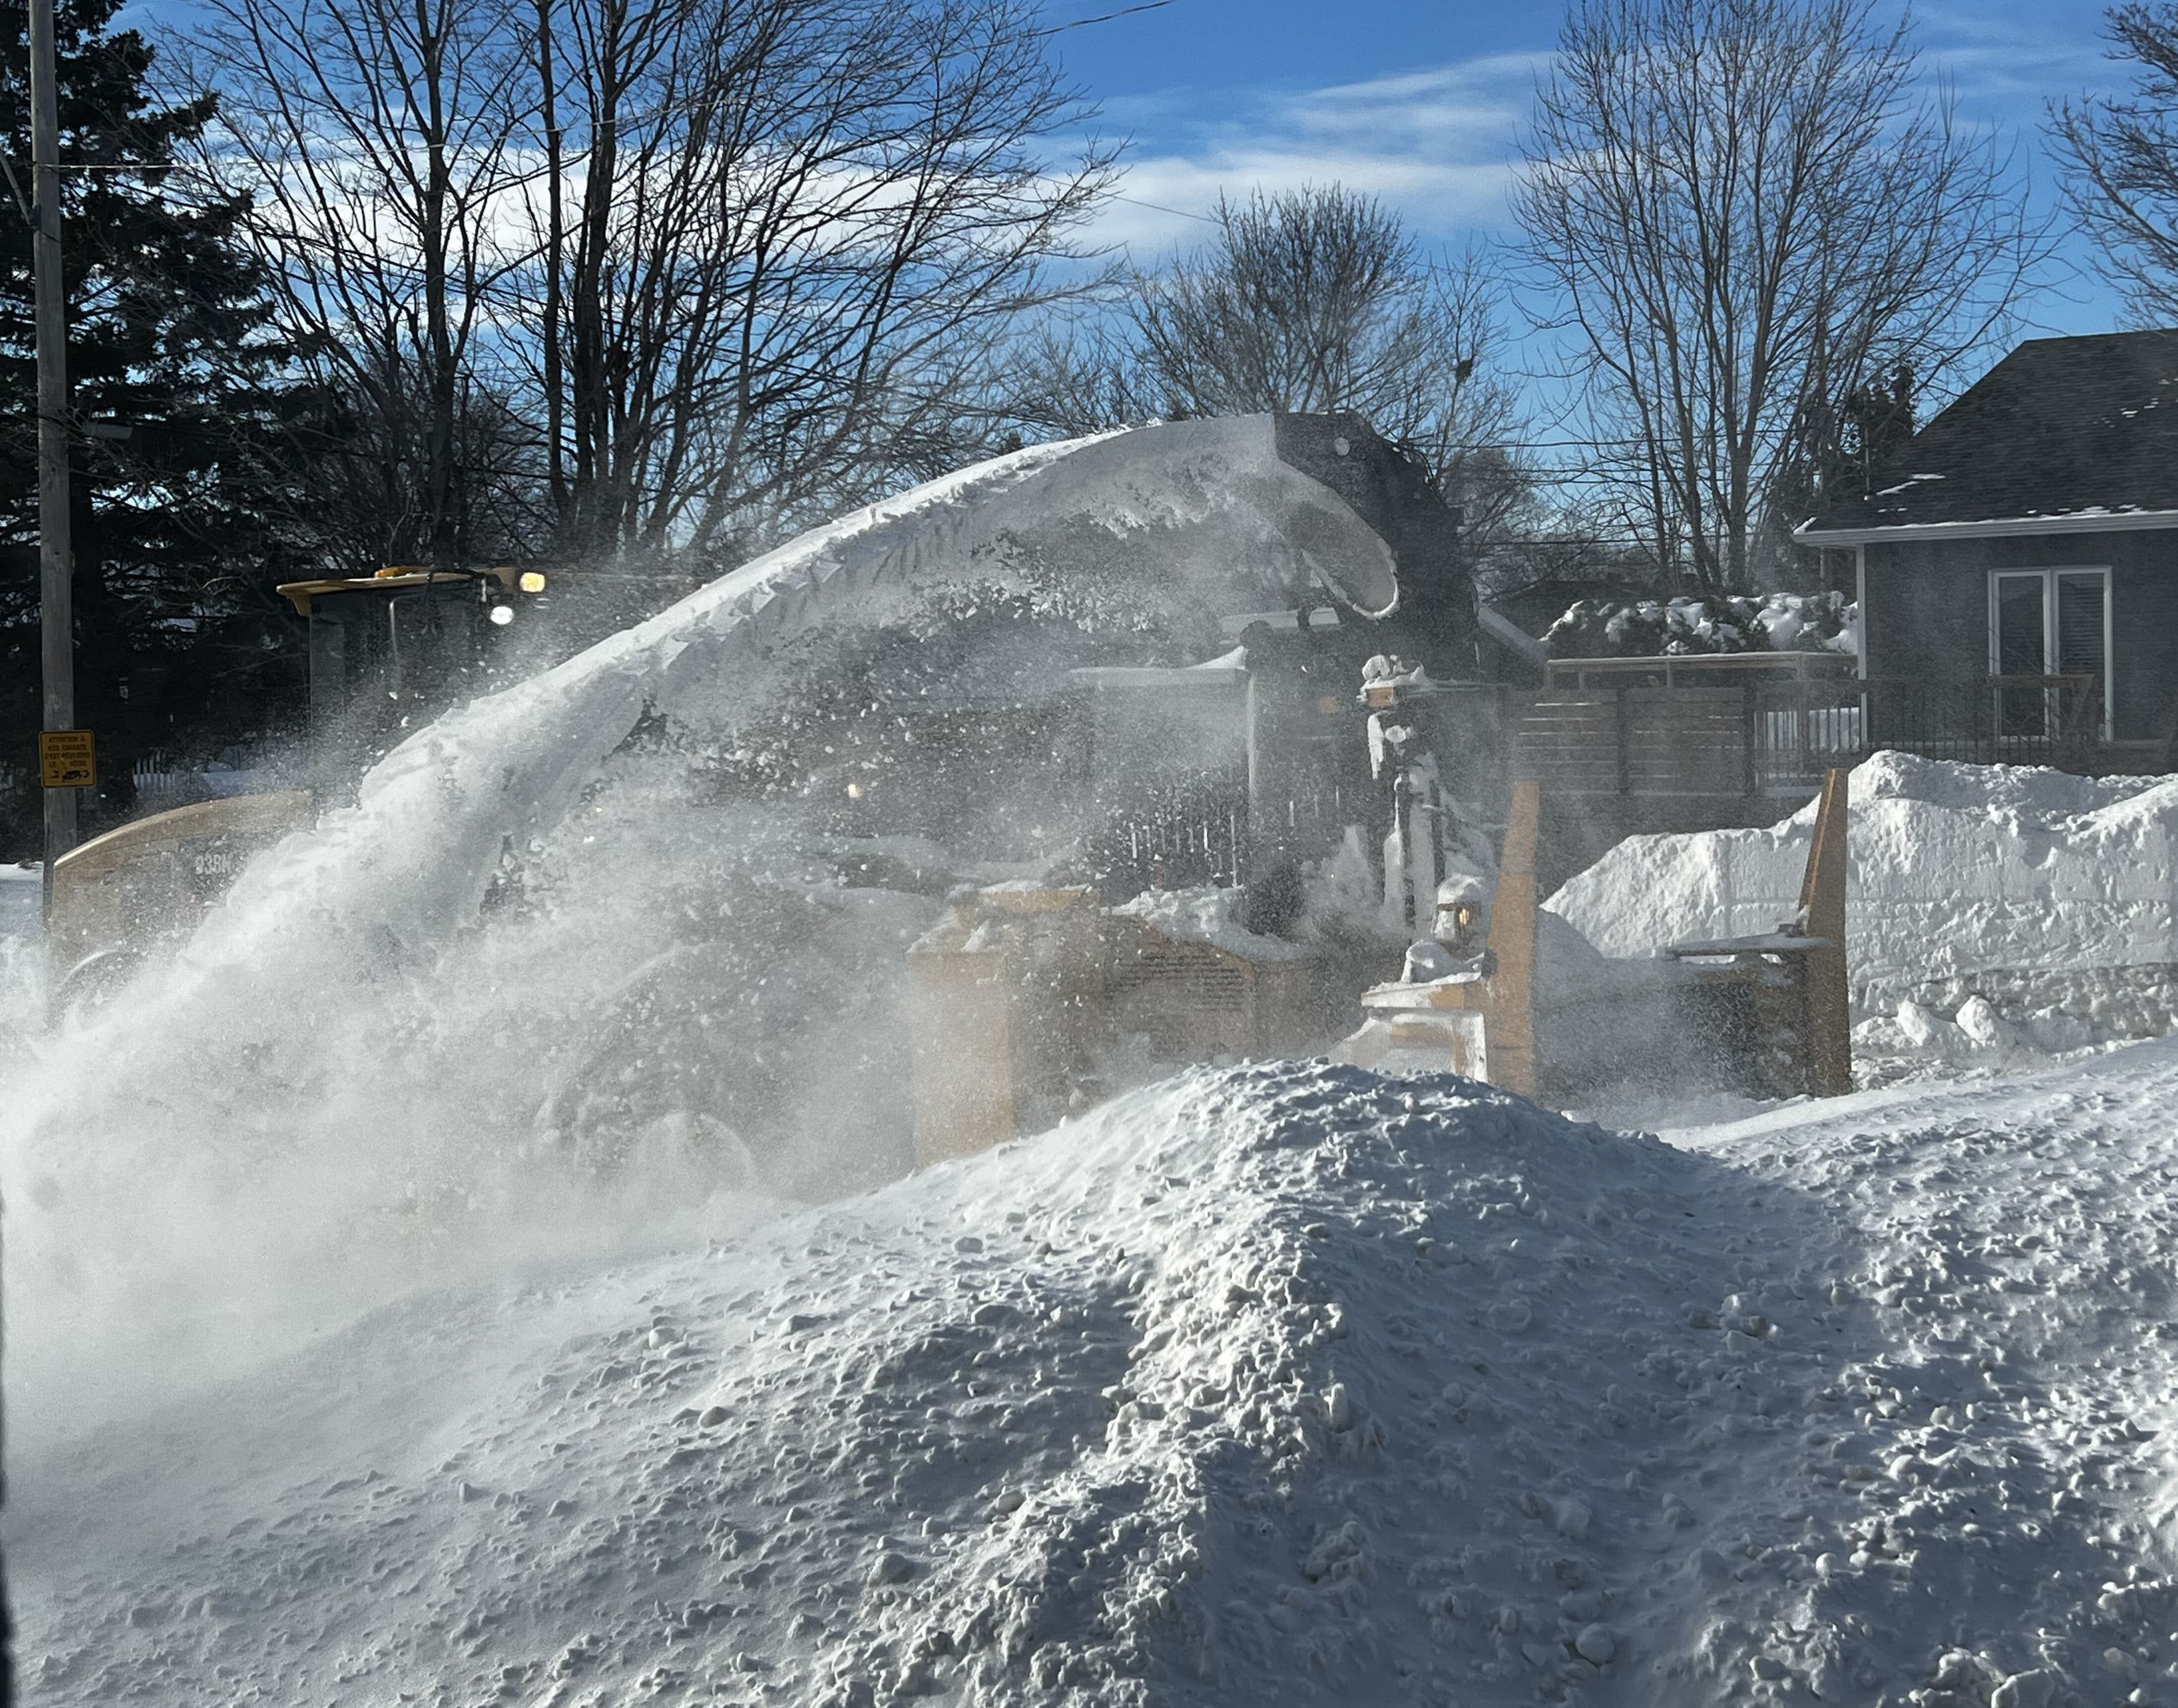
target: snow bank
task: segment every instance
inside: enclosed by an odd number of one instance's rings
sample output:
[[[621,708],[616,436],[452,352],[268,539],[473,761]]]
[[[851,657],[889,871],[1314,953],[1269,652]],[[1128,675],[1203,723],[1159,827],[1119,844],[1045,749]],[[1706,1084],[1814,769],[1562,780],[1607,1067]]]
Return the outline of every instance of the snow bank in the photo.
[[[2178,1599],[2157,1562],[2168,1530],[2170,1345],[2143,1321],[2166,1301],[2177,1054],[2161,1048],[2038,1087],[1788,1111],[1711,1136],[1707,1156],[1577,1125],[1475,1084],[1303,1065],[1198,1072],[1048,1135],[690,1256],[398,1307],[240,1387],[19,1468],[13,1555],[28,1681],[41,1702],[240,1700],[1089,1704],[1528,1703],[1585,1683],[1596,1700],[1701,1705],[1817,1694],[1824,1702],[2102,1702],[2168,1681]]]
[[[1857,1013],[1886,1016],[1907,1000],[1950,1016],[1976,995],[2022,1026],[2043,1048],[2071,1048],[2099,1038],[2157,1036],[2178,1026],[2178,778],[2084,778],[2036,768],[1972,766],[1885,753],[1865,762],[1852,775],[1848,895],[1851,974]],[[1795,911],[1814,816],[1813,804],[1773,828],[1629,838],[1567,884],[1546,904],[1610,955],[1646,955],[1670,942],[1766,931]]]

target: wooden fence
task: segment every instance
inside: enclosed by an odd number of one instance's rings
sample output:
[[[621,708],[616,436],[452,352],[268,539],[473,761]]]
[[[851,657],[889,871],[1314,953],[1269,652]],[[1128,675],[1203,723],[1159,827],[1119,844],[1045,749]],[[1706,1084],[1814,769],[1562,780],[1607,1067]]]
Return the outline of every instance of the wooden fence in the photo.
[[[1820,789],[1824,773],[1886,748],[1946,759],[2095,770],[2102,746],[2100,682],[2093,676],[2000,676],[1964,684],[1863,681],[1852,678],[1747,679],[1729,686],[1588,686],[1542,690],[1519,713],[1511,736],[1513,775],[1537,780],[1549,796],[1709,802],[1809,798]]]
[[[1961,684],[1864,681],[1843,674],[1784,670],[1764,654],[1762,669],[1640,669],[1656,661],[1598,661],[1580,676],[1535,691],[1474,687],[1449,697],[1434,746],[1442,761],[1462,763],[1485,795],[1495,779],[1534,780],[1554,813],[1551,859],[1564,864],[1633,831],[1767,823],[1818,793],[1828,769],[1850,767],[1880,748],[1969,762],[2049,765],[2088,772],[2104,769],[2099,679],[2091,676],[2008,676]],[[1248,766],[1237,758],[1227,764],[1151,776],[1119,768],[1100,780],[1086,851],[1088,873],[1112,900],[1156,887],[1237,884],[1287,857],[1305,862],[1331,852],[1348,823],[1380,836],[1388,803],[1380,788],[1345,783],[1333,768],[1266,767],[1251,791]]]
[[[1754,690],[1732,687],[1620,687],[1545,693],[1535,699],[1513,727],[1513,775],[1537,780],[1551,796],[1615,796],[1739,797],[1754,790],[1755,742],[1749,717]]]

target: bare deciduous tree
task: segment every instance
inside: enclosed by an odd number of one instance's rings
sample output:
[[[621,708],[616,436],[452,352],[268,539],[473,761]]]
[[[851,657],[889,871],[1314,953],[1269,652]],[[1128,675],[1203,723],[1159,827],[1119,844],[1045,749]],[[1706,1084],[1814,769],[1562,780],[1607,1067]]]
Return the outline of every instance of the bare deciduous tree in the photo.
[[[1207,416],[1264,411],[1354,411],[1422,461],[1451,499],[1466,505],[1469,530],[1488,534],[1524,493],[1524,479],[1505,444],[1517,434],[1518,395],[1495,366],[1497,295],[1481,256],[1471,249],[1442,265],[1427,262],[1395,213],[1374,199],[1334,184],[1216,206],[1217,237],[1157,273],[1133,273],[1123,282],[1121,315],[1081,327],[1070,340],[1047,337],[1033,356],[1031,415],[1044,425],[1079,430],[1153,416]]]
[[[2063,169],[2066,200],[2077,222],[2098,247],[2102,270],[2144,324],[2168,325],[2178,319],[2178,4],[2120,5],[2107,16],[2112,58],[2133,62],[2136,85],[2130,98],[2088,97],[2057,107],[2051,114],[2050,143]]]
[[[1070,290],[1075,229],[1108,184],[1112,151],[1092,143],[1058,166],[1048,156],[1086,113],[1050,60],[1026,0],[212,0],[220,19],[200,47],[222,88],[224,130],[207,158],[213,172],[257,196],[256,239],[284,284],[293,318],[347,387],[383,402],[373,441],[388,447],[388,516],[421,507],[420,534],[436,556],[466,557],[462,479],[528,479],[553,551],[583,562],[620,556],[714,561],[824,512],[962,460],[982,427],[973,401],[993,345],[1022,309]],[[526,426],[528,457],[462,456],[462,397],[488,395],[494,423]],[[404,446],[425,474],[396,500]]]
[[[1776,514],[1776,495],[1804,484],[1808,465],[1834,461],[1850,397],[1902,367],[1930,387],[2004,331],[2011,304],[2045,249],[2000,151],[1963,133],[1948,101],[1917,94],[1914,49],[1904,25],[1880,23],[1874,0],[1580,0],[1565,23],[1553,71],[1541,87],[1518,205],[1535,271],[1578,337],[1589,419],[1626,522],[1665,566],[1683,566],[1705,588],[1749,587],[1759,554],[1796,517]]]
[[[222,183],[250,200],[244,226],[278,287],[287,336],[367,429],[356,442],[375,447],[378,550],[389,559],[420,556],[443,563],[468,556],[469,482],[461,451],[462,391],[494,330],[492,300],[523,255],[506,240],[513,193],[534,168],[516,147],[528,96],[524,60],[509,31],[515,14],[497,0],[210,0],[211,22],[195,40],[202,66],[221,90],[220,122],[207,133],[208,163]]]
[[[1081,112],[1043,51],[1031,9],[1014,0],[686,0],[679,8],[631,8],[624,0],[547,0],[541,61],[573,112],[548,113],[548,131],[587,162],[565,209],[534,204],[546,266],[532,296],[539,355],[565,348],[566,440],[550,443],[565,539],[575,550],[713,552],[785,517],[862,497],[958,460],[961,412],[997,338],[1024,308],[1061,292],[1048,264],[1076,257],[1070,234],[1109,182],[1110,152],[1091,146],[1064,170],[1050,170],[1041,145]],[[538,381],[555,397],[561,377],[540,363]]]

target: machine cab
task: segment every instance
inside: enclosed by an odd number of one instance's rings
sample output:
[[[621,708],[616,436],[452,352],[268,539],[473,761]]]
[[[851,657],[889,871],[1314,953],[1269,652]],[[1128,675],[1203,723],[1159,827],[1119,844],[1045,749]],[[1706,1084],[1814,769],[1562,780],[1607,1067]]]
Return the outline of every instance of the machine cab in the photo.
[[[312,734],[321,749],[350,759],[391,745],[406,721],[461,696],[487,660],[495,632],[512,625],[521,602],[545,590],[543,572],[504,567],[471,571],[441,571],[422,566],[393,566],[367,578],[321,579],[281,584],[277,591],[290,600],[306,624],[309,698]]]

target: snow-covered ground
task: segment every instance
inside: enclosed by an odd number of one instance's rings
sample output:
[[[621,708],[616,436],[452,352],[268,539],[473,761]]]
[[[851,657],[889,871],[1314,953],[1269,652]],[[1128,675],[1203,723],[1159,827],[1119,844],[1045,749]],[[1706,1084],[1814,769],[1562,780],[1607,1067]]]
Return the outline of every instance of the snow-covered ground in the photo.
[[[826,1207],[750,1217],[698,1251],[405,1300],[188,1402],[162,1403],[16,1459],[10,1541],[26,1679],[37,1702],[1288,1704],[1822,1702],[2026,1705],[2178,1700],[2178,1587],[2168,1576],[2173,1509],[2178,1043],[2151,1043],[2039,1075],[1791,1106],[1659,1141],[1577,1124],[1474,1084],[1301,1064],[1196,1071],[1038,1138]]]
[[[16,938],[32,938],[39,935],[42,869],[35,864],[0,863],[0,940]]]
[[[43,985],[41,902],[41,868],[33,864],[0,864],[0,1074],[25,1051],[26,1038],[42,1024]]]

